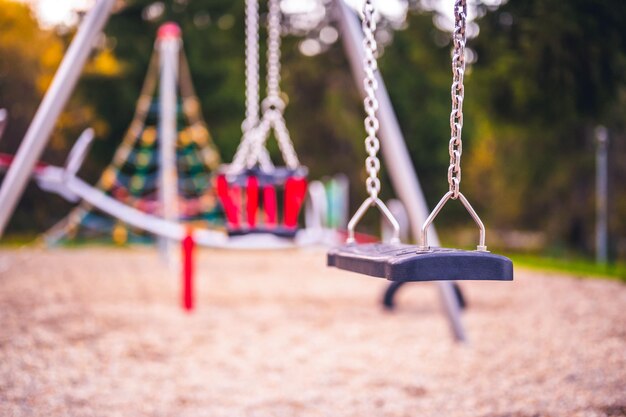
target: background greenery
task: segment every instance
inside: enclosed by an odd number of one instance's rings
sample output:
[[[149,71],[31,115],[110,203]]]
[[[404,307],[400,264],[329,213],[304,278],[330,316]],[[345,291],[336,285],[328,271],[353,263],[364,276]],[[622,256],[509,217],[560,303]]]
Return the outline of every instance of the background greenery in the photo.
[[[618,0],[511,0],[494,10],[483,7],[484,16],[479,19],[480,35],[468,43],[478,56],[466,75],[463,187],[502,247],[508,240],[497,238],[511,231],[539,231],[541,249],[556,255],[571,252],[589,255],[593,250],[594,212],[594,127],[601,123],[610,129],[610,224],[612,257],[626,257],[626,127],[626,2]],[[76,135],[89,124],[96,128],[99,140],[90,155],[82,176],[93,181],[107,164],[130,120],[151,52],[157,27],[167,19],[180,23],[195,85],[215,140],[226,162],[231,158],[240,137],[240,124],[243,117],[243,1],[221,0],[196,0],[186,3],[166,2],[165,14],[153,22],[142,19],[142,12],[151,0],[135,0],[111,18],[102,41],[62,117],[43,159],[61,164]],[[298,38],[287,37],[283,50],[283,88],[290,96],[286,117],[300,157],[314,178],[343,171],[351,178],[355,202],[363,197],[363,134],[361,105],[340,42],[321,55],[306,58],[297,50]],[[393,44],[386,48],[380,64],[413,160],[431,207],[446,189],[448,118],[450,107],[450,48],[443,33],[434,26],[431,12],[412,12],[406,29],[396,33]],[[0,145],[0,150],[14,153],[71,37],[71,29],[42,30],[27,8],[21,4],[0,0],[0,106],[10,110],[10,125]],[[69,205],[30,186],[11,223],[9,233],[41,232],[65,215]],[[453,241],[452,232],[471,225],[459,208],[448,208],[437,226]],[[392,196],[387,185],[384,197]]]

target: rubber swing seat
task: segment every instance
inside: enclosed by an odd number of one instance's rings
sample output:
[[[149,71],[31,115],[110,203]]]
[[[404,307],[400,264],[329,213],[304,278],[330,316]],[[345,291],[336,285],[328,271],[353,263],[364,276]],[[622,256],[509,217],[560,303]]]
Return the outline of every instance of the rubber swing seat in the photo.
[[[282,238],[293,239],[298,231],[298,218],[306,195],[307,185],[306,177],[307,171],[306,167],[299,167],[295,169],[284,167],[276,167],[270,172],[265,172],[256,167],[251,169],[246,169],[236,173],[220,172],[217,177],[217,194],[225,213],[227,233],[230,237],[259,234],[269,234]]]
[[[419,247],[414,245],[381,243],[359,244],[352,243],[343,245],[330,250],[327,255],[327,265],[349,271],[394,281],[408,282],[425,281],[472,280],[513,281],[513,265],[511,260],[503,256],[487,252],[442,248],[431,248],[427,251],[420,251]]]

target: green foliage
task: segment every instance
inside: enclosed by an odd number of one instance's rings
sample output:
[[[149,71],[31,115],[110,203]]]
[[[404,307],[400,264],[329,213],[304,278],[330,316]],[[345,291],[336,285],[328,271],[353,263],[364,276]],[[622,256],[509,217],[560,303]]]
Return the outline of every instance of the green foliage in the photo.
[[[19,139],[18,134],[25,130],[35,110],[43,92],[48,84],[60,59],[63,49],[62,42],[51,33],[40,30],[35,19],[27,5],[4,0],[0,0],[0,107],[10,109],[10,122],[2,142],[4,150],[15,148]]]

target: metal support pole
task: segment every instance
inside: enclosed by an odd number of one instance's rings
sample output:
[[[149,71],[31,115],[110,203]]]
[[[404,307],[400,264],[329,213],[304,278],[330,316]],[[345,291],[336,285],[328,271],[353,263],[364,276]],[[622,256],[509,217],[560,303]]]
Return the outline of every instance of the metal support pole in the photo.
[[[177,123],[177,93],[180,49],[181,45],[181,36],[180,29],[176,24],[167,23],[160,27],[157,41],[160,61],[159,112],[159,119],[158,123],[160,159],[159,172],[159,195],[162,218],[169,221],[178,221],[178,184],[176,147],[178,134]],[[159,240],[159,248],[162,256],[169,266],[173,266],[172,258],[175,242],[162,236]]]
[[[605,264],[608,260],[608,153],[609,139],[607,127],[599,126],[595,129],[596,143],[596,234],[595,238],[596,242],[596,261],[600,264]]]
[[[408,211],[413,237],[421,236],[421,226],[429,214],[428,208],[409,154],[398,122],[382,76],[379,70],[377,74],[378,88],[376,95],[379,102],[378,116],[380,120],[380,134],[382,145],[382,154],[395,190]],[[342,41],[357,85],[362,96],[366,97],[362,81],[364,77],[363,63],[364,54],[362,41],[363,35],[356,16],[342,0],[336,0],[336,9],[340,25]],[[466,341],[466,336],[460,316],[460,307],[454,292],[453,282],[438,282],[442,302],[456,341]],[[430,237],[433,246],[439,245],[438,237],[433,227]]]
[[[30,175],[37,161],[39,160],[58,118],[75,86],[96,39],[101,32],[115,4],[115,0],[99,0],[91,10],[87,13],[59,67],[51,84],[16,154],[14,161],[8,171],[0,189],[0,237],[1,237],[16,206],[25,188]]]
[[[6,109],[0,109],[0,139],[1,139],[4,133],[8,120],[8,113]]]
[[[409,242],[410,224],[410,220],[408,212],[401,201],[397,199],[391,199],[386,202],[386,204],[389,210],[397,220],[400,227],[400,241],[404,243]],[[385,219],[381,219],[381,235],[382,241],[390,241],[393,235],[393,230]]]

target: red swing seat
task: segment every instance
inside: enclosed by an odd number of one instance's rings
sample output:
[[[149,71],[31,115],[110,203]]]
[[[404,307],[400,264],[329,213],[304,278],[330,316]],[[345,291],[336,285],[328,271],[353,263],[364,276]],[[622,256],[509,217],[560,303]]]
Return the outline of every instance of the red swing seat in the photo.
[[[298,218],[306,196],[308,171],[305,166],[294,169],[283,167],[275,167],[270,173],[256,167],[237,173],[220,172],[217,177],[217,193],[225,214],[227,231],[230,237],[256,233],[267,233],[281,237],[294,238],[298,230]],[[279,208],[279,199],[282,199],[282,212]]]

